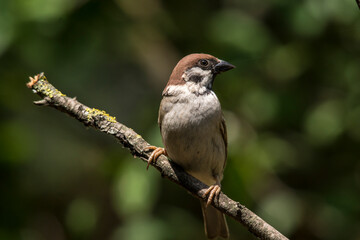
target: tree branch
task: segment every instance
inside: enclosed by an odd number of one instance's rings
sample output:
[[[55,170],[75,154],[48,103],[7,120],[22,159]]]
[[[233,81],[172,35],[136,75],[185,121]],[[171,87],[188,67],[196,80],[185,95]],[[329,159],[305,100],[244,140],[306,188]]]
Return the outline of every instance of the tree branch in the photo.
[[[141,159],[146,162],[150,154],[144,150],[149,144],[138,134],[135,131],[116,121],[116,119],[105,112],[94,108],[90,108],[77,101],[76,98],[71,98],[66,96],[49,83],[43,73],[34,76],[34,78],[30,77],[30,82],[26,85],[43,99],[33,102],[37,105],[42,106],[50,106],[68,114],[84,124],[92,127],[116,138],[125,148],[129,149],[133,156]],[[241,223],[252,233],[258,238],[266,240],[283,240],[288,239],[251,211],[244,206],[228,197],[224,194],[220,193],[219,198],[215,200],[212,204],[217,209]],[[205,200],[203,195],[208,186],[188,174],[180,167],[162,155],[158,159],[153,165],[162,175],[184,188],[197,198]]]

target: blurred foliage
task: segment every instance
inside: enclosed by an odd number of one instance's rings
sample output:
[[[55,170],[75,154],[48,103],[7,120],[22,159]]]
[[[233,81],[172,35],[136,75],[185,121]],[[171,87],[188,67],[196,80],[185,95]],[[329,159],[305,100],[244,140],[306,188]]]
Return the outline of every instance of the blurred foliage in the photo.
[[[93,130],[88,130],[76,121],[52,109],[35,107],[31,102],[39,98],[25,87],[26,77],[43,71],[54,85],[69,96],[75,96],[86,105],[105,110],[146,138],[151,144],[162,145],[157,124],[157,113],[162,90],[173,67],[182,56],[194,52],[206,52],[235,64],[238,68],[216,78],[215,90],[222,103],[229,131],[229,157],[222,188],[230,197],[243,203],[291,239],[360,239],[360,27],[359,11],[355,1],[321,0],[288,1],[282,0],[263,1],[219,0],[180,1],[140,0],[0,0],[0,105],[1,111],[0,128],[1,136],[0,153],[0,239],[18,240],[71,239],[147,240],[176,239],[204,239],[202,219],[198,201],[174,184],[162,178],[153,168],[146,172],[144,163],[134,159],[112,139]],[[232,239],[254,239],[240,223],[228,219]]]

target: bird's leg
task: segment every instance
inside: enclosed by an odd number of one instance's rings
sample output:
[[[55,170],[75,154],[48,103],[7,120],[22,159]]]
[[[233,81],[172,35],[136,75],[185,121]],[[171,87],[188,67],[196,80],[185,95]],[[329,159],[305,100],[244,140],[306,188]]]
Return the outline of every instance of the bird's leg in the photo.
[[[203,197],[206,197],[208,194],[208,198],[206,203],[206,207],[208,207],[211,203],[213,201],[214,197],[218,197],[221,191],[221,188],[220,181],[217,181],[217,183],[213,185],[212,185],[207,189],[203,195]]]
[[[150,156],[148,160],[147,168],[146,168],[148,171],[149,165],[153,162],[155,162],[160,155],[165,154],[163,155],[167,156],[166,150],[164,148],[153,146],[149,146],[144,148],[145,151],[151,150],[153,151]]]

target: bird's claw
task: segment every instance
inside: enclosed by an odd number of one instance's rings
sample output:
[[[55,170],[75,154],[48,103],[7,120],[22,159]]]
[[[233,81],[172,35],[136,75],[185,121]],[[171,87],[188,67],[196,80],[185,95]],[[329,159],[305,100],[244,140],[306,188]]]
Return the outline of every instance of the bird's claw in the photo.
[[[218,197],[221,191],[221,187],[217,184],[210,186],[205,192],[203,195],[204,199],[207,195],[209,195],[206,203],[206,207],[208,207],[211,203],[214,198],[214,197]]]
[[[151,163],[156,161],[159,156],[163,154],[166,155],[166,150],[164,148],[153,146],[147,146],[149,147],[145,147],[144,150],[147,151],[151,150],[153,151],[150,156],[148,160],[147,168],[146,168],[148,171],[149,166]]]

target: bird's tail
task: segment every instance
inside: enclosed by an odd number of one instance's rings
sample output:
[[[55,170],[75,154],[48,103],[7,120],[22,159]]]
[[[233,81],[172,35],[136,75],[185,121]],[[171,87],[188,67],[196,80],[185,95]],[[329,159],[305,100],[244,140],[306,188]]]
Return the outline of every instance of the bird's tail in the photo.
[[[224,214],[210,205],[210,206],[206,207],[206,203],[203,201],[201,201],[201,206],[203,215],[205,231],[207,238],[211,239],[215,238],[219,236],[226,239],[229,238],[229,232],[226,220]]]

